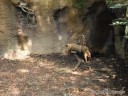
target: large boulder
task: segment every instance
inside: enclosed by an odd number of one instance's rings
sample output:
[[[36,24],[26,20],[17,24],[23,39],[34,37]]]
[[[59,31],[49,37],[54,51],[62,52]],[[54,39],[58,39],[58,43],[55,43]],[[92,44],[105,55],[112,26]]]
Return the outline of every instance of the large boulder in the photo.
[[[0,14],[0,19],[3,24],[1,25],[0,40],[0,44],[1,48],[0,50],[0,54],[4,54],[5,53],[9,50],[16,50],[16,46],[17,42],[16,40],[16,36],[18,33],[19,28],[21,28],[23,32],[27,35],[32,42],[31,50],[31,53],[36,54],[42,54],[53,53],[62,52],[62,48],[63,49],[65,44],[69,42],[77,42],[81,34],[88,38],[87,39],[87,45],[90,49],[95,50],[99,50],[99,51],[109,49],[104,46],[109,46],[112,38],[110,30],[111,29],[109,25],[111,22],[109,11],[104,1],[102,0],[85,0],[85,5],[84,9],[79,9],[75,7],[74,6],[74,0],[9,0],[11,1],[6,0],[2,0],[0,3],[0,10],[2,14],[1,16]],[[28,10],[26,11],[32,11],[34,16],[35,16],[34,21],[36,18],[36,24],[32,24],[29,17],[28,16],[29,12],[26,12],[18,7],[16,6],[21,2],[25,2],[29,5],[26,6]],[[82,21],[82,17],[84,11],[84,14],[88,14],[86,21],[86,26],[83,26]]]

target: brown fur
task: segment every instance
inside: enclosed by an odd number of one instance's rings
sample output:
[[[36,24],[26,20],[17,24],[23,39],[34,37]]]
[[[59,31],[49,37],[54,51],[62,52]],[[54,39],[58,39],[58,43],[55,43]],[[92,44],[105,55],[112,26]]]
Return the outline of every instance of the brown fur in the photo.
[[[68,49],[68,53],[71,53],[73,51],[80,53],[83,53],[84,58],[86,62],[88,62],[87,58],[91,58],[91,54],[88,48],[88,47],[80,45],[74,43],[70,43],[66,45],[67,49]]]

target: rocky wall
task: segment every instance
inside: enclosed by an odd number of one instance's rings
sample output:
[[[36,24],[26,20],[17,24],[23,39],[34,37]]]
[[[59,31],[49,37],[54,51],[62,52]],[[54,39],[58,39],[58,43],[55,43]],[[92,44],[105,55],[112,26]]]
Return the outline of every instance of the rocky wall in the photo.
[[[31,53],[36,54],[41,54],[52,53],[61,52],[64,47],[64,45],[70,42],[78,42],[78,39],[82,38],[81,37],[81,35],[85,35],[87,44],[92,51],[94,50],[102,51],[107,50],[110,48],[107,46],[111,46],[112,37],[110,33],[110,28],[109,24],[111,23],[111,18],[108,18],[110,15],[106,5],[104,1],[102,0],[85,0],[85,4],[88,5],[83,8],[84,9],[79,9],[75,7],[74,6],[74,1],[72,0],[11,0],[11,2],[6,0],[2,0],[1,3],[1,12],[2,14],[2,11],[6,18],[1,17],[1,22],[5,23],[2,28],[6,28],[2,30],[6,30],[9,31],[3,35],[5,36],[1,36],[4,34],[0,31],[1,41],[1,46],[0,52],[4,53],[3,49],[4,50],[6,51],[9,49],[14,49],[15,51],[15,48],[10,48],[12,47],[10,46],[15,47],[16,41],[15,35],[17,34],[17,29],[18,29],[20,25],[22,29],[27,36],[31,39],[32,43]],[[21,14],[21,10],[17,9],[17,7],[13,7],[20,2],[25,2],[30,5],[29,6],[30,9],[34,10],[36,18],[36,24],[32,24],[32,23],[27,21],[28,19],[27,15]],[[82,24],[82,16],[88,14],[89,11],[89,14],[84,22],[87,24]],[[3,45],[2,45],[3,41],[4,41],[8,42]],[[11,7],[6,10],[5,10],[7,6]],[[19,14],[24,16],[20,16],[20,18],[19,19]],[[91,11],[92,10],[95,12],[90,13]],[[106,18],[107,15],[107,20]]]
[[[13,35],[16,34],[17,28],[18,27],[15,21],[16,21],[15,12],[14,8],[11,4],[11,1],[7,0],[1,0],[0,3],[0,23],[1,21],[0,28],[0,55],[2,55],[7,51],[10,49],[13,49],[15,45],[16,39],[12,37],[16,37]]]

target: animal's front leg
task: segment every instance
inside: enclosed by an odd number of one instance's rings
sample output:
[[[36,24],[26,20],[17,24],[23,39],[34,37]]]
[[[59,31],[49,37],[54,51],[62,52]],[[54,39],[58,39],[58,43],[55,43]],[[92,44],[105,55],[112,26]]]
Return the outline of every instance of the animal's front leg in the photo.
[[[84,56],[86,63],[89,63],[87,60],[88,57],[91,58],[91,55],[89,51],[87,51],[88,52],[84,54]],[[87,65],[87,67],[88,67],[90,71],[92,71],[91,67]],[[89,52],[89,55],[88,53]]]
[[[84,53],[84,58],[86,62],[87,63],[88,63],[87,58],[88,54],[87,56],[87,53]]]

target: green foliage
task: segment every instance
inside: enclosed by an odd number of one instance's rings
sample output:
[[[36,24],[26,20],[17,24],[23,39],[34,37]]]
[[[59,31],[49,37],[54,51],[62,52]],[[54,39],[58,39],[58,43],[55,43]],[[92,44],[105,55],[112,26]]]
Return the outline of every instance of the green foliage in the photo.
[[[113,2],[112,0],[106,0],[107,5],[110,6],[114,3]]]
[[[114,10],[119,9],[125,7],[127,7],[128,5],[128,1],[126,0],[106,0],[106,2],[109,8],[114,9]],[[111,25],[128,25],[128,21],[127,18],[119,18],[115,20],[113,20],[113,24]],[[128,12],[128,7],[127,10],[126,15]]]
[[[126,0],[106,0],[106,2],[108,6],[108,7],[113,8],[121,8],[123,6],[127,6],[128,5],[128,1]]]
[[[128,25],[128,20],[125,18],[119,18],[115,20],[113,20],[113,24],[111,25]]]
[[[77,8],[84,8],[85,4],[85,0],[74,0],[74,6]]]
[[[116,10],[123,7],[127,7],[126,16],[128,16],[128,1],[126,0],[115,0],[117,1],[110,0],[106,0],[108,7],[113,9]],[[125,32],[125,36],[127,36],[128,38],[128,18],[127,17],[125,18],[120,18],[113,20],[112,24],[110,24],[115,26],[118,25],[122,25],[126,26]]]

